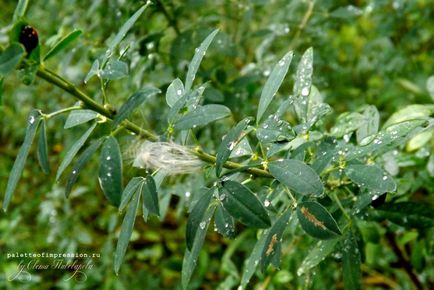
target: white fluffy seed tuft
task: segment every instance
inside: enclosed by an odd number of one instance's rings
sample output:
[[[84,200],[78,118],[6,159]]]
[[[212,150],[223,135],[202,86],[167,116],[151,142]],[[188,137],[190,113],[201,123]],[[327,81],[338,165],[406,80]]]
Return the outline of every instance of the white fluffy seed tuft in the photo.
[[[191,153],[188,148],[174,143],[166,142],[152,142],[146,141],[138,146],[135,153],[133,164],[134,167],[143,168],[154,170],[160,170],[168,175],[184,174],[196,172],[196,171],[200,170],[203,164],[201,160]]]

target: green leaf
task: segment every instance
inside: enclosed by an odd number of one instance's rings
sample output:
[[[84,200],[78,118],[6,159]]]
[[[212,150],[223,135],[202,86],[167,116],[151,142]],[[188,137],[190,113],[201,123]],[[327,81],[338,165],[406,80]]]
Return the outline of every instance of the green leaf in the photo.
[[[128,64],[122,61],[118,60],[109,60],[107,64],[104,69],[100,71],[100,76],[102,79],[109,80],[116,80],[121,79],[128,76],[129,72]]]
[[[266,110],[280,87],[286,75],[293,56],[293,52],[291,51],[286,54],[283,57],[275,66],[265,84],[260,97],[258,109],[257,114],[256,122],[259,123]]]
[[[216,161],[216,175],[220,177],[221,170],[222,172],[223,165],[228,159],[232,151],[242,139],[244,135],[240,135],[247,126],[251,120],[250,118],[245,118],[238,123],[235,127],[231,129],[223,139],[217,150]]]
[[[203,217],[199,224],[202,224],[196,234],[191,250],[187,249],[184,256],[182,267],[182,274],[181,281],[183,289],[187,289],[190,280],[193,272],[197,264],[197,260],[205,238],[212,215],[213,216],[215,209],[215,205],[208,208],[203,216]]]
[[[82,110],[75,110],[73,111],[69,114],[64,126],[65,129],[71,128],[78,125],[85,123],[98,117],[98,113],[94,111],[86,109]]]
[[[420,105],[422,104],[415,104],[413,105],[409,105],[391,115],[382,128],[386,128],[392,125],[400,123],[407,121],[416,120],[427,120],[434,112],[434,105],[430,104]]]
[[[284,231],[288,225],[289,219],[291,215],[291,210],[288,208],[276,221],[271,228],[267,230],[266,235],[264,247],[261,254],[260,266],[263,273],[272,260],[276,257],[279,262],[280,258],[281,242]]]
[[[253,275],[258,265],[262,255],[262,252],[266,244],[265,244],[267,236],[264,232],[256,243],[246,263],[245,262],[245,266],[241,280],[241,289],[245,289],[245,288]]]
[[[397,186],[395,182],[391,176],[376,165],[350,164],[345,169],[345,173],[352,181],[361,186],[369,189],[378,193],[390,192],[395,191]]]
[[[311,166],[315,171],[319,175],[324,169],[328,167],[334,156],[337,155],[336,145],[337,143],[335,139],[331,137],[325,137],[321,142],[318,146],[318,147],[313,164]]]
[[[315,246],[308,251],[309,253],[305,258],[302,263],[297,270],[297,275],[300,276],[308,272],[315,267],[327,257],[331,254],[339,240],[340,239],[333,239],[331,240],[322,240],[318,242]]]
[[[306,119],[308,101],[308,97],[310,93],[312,83],[313,65],[313,48],[308,48],[303,55],[298,65],[293,89],[294,95],[296,98],[294,103],[296,112],[298,117],[303,120]]]
[[[211,188],[204,193],[200,198],[193,208],[190,214],[187,222],[186,233],[186,241],[187,247],[190,251],[193,246],[195,240],[196,234],[199,229],[203,230],[205,226],[205,221],[204,223],[203,218],[209,206],[214,192],[214,188]]]
[[[396,203],[387,203],[375,209],[375,217],[382,221],[386,218],[396,224],[409,228],[427,229],[433,227],[434,227],[434,212],[432,206],[425,204],[414,202],[400,202]]]
[[[69,175],[67,180],[67,184],[65,190],[65,196],[68,198],[73,186],[75,183],[77,179],[79,174],[84,167],[85,165],[92,156],[98,149],[101,145],[105,138],[101,138],[91,144],[81,155],[77,161]]]
[[[256,228],[268,228],[271,224],[270,219],[264,207],[257,197],[245,186],[235,181],[230,180],[222,182],[222,188],[219,188],[219,197],[225,209],[229,212],[231,216],[248,226]]]
[[[66,168],[71,162],[72,160],[86,141],[97,125],[97,123],[94,123],[77,141],[73,144],[66,154],[64,158],[59,166],[56,176],[56,181],[58,180],[63,172]]]
[[[148,175],[144,181],[142,188],[143,206],[150,212],[148,213],[154,214],[158,216],[160,215],[159,202],[156,184],[152,176]]]
[[[166,101],[169,107],[173,107],[173,106],[184,94],[184,86],[182,82],[179,78],[174,79],[167,89],[166,94]]]
[[[197,71],[204,56],[205,55],[208,48],[214,38],[218,32],[218,28],[209,35],[206,38],[195,51],[195,54],[188,67],[188,69],[185,82],[185,92],[189,92],[192,86],[192,84],[195,78]]]
[[[357,130],[363,123],[365,119],[365,117],[361,114],[356,112],[352,112],[350,113],[346,112],[338,116],[337,120],[335,124],[331,129],[331,135],[335,136],[339,138],[344,136],[345,135]]]
[[[362,277],[361,268],[361,258],[359,249],[357,241],[356,233],[351,230],[347,232],[346,238],[342,242],[342,259],[343,275],[344,289],[349,290],[357,290],[361,289],[361,275]]]
[[[218,205],[214,218],[215,224],[215,226],[218,232],[225,237],[230,238],[234,238],[235,236],[235,223],[233,218],[232,217],[222,205]]]
[[[100,67],[99,69],[100,64],[98,59],[96,59],[93,63],[90,70],[86,76],[84,80],[85,85],[93,76],[98,75],[99,75],[100,71]]]
[[[358,144],[362,144],[360,143],[366,138],[368,138],[372,136],[378,132],[380,117],[379,113],[376,107],[374,106],[367,106],[364,111],[363,114],[364,120],[358,128],[356,132],[356,135]]]
[[[25,162],[29,153],[30,148],[36,133],[41,117],[39,110],[32,110],[29,114],[27,121],[27,126],[24,140],[22,145],[19,151],[10,173],[7,185],[4,199],[3,204],[3,210],[6,211],[21,175],[24,168]]]
[[[26,0],[19,0],[15,9],[13,17],[13,22],[17,22],[20,18],[24,17],[25,14],[27,9],[28,3],[30,1]]]
[[[375,155],[380,155],[395,148],[400,145],[404,143],[406,139],[410,138],[415,131],[419,130],[421,126],[427,122],[424,120],[413,120],[411,121],[407,121],[390,126],[377,133],[370,143],[359,147],[355,150],[350,150],[347,154],[347,160],[350,160],[358,158],[363,157],[370,154]]]
[[[202,106],[188,113],[179,119],[175,124],[175,128],[181,130],[185,130],[199,126],[202,126],[217,120],[230,116],[231,112],[226,106],[220,105],[211,104],[209,105]]]
[[[0,77],[0,109],[1,109],[3,105],[3,101],[4,85],[4,78],[2,77]]]
[[[116,48],[132,27],[144,11],[148,5],[149,4],[147,4],[143,6],[130,17],[123,25],[115,36],[110,42],[108,46],[108,48],[104,56],[102,63],[105,63],[106,60],[111,57],[111,56]]]
[[[336,238],[342,234],[336,222],[329,212],[320,204],[316,202],[303,202],[297,206],[297,215],[301,226],[306,233],[316,238],[321,239],[331,239]]]
[[[45,174],[49,174],[50,170],[50,167],[48,159],[48,150],[46,134],[45,121],[46,120],[42,119],[41,124],[39,130],[38,149],[37,154],[38,161],[41,168]]]
[[[304,195],[320,195],[324,190],[323,185],[319,176],[312,168],[300,161],[296,160],[288,159],[284,160],[273,161],[269,163],[269,169],[271,174],[279,181],[287,186],[292,190]]]
[[[131,237],[135,221],[139,203],[140,192],[136,192],[136,194],[132,198],[125,216],[122,223],[121,229],[118,240],[115,252],[114,261],[114,270],[117,275],[124,258],[128,245],[129,241]]]
[[[23,46],[17,43],[12,43],[0,56],[0,77],[4,77],[5,76],[15,69],[15,68],[20,61],[25,52]]]
[[[281,119],[276,115],[271,114],[257,129],[256,132],[256,136],[260,142],[264,144],[269,143],[288,141],[292,140],[295,136],[293,131],[290,125],[287,121]]]
[[[123,120],[129,117],[132,112],[136,109],[148,98],[161,92],[160,91],[160,90],[155,88],[149,87],[143,89],[129,97],[129,98],[121,107],[113,120],[112,127],[113,128],[117,127]]]
[[[182,117],[184,113],[197,107],[200,101],[200,99],[206,87],[202,86],[189,92],[184,94],[181,98],[179,98],[169,111],[167,119],[170,124],[172,124],[178,120]]]
[[[123,188],[122,183],[122,157],[119,145],[116,138],[110,135],[104,143],[102,148],[100,157],[99,178],[99,182],[102,189],[106,197],[112,205],[117,207],[120,205]]]
[[[118,209],[120,213],[124,209],[130,200],[133,195],[137,190],[144,182],[144,178],[142,177],[133,177],[129,182],[122,193],[121,198],[121,202]]]
[[[50,58],[61,52],[63,50],[81,35],[82,31],[80,30],[74,30],[68,34],[64,37],[51,48],[47,53],[43,59],[45,61]]]

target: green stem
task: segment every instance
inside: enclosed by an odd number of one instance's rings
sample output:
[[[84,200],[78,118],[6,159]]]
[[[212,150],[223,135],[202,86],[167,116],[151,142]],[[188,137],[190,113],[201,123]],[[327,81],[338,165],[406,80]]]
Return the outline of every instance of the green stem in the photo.
[[[59,76],[54,72],[41,66],[37,71],[37,75],[48,82],[64,90],[83,102],[84,106],[95,111],[111,120],[115,117],[115,113],[113,111],[109,110],[95,101],[75,86],[75,85]],[[158,141],[158,136],[142,128],[128,120],[124,120],[121,124],[121,126],[140,137],[142,137],[151,141]],[[216,160],[216,157],[205,152],[200,149],[196,149],[191,152],[204,162],[215,164]],[[255,176],[262,177],[273,177],[268,171],[256,168],[248,168],[244,171]],[[225,168],[230,169],[238,169],[244,166],[243,165],[235,162],[227,161],[224,165]]]
[[[334,191],[331,193],[336,203],[340,209],[343,213],[346,218],[350,221],[351,221],[351,218],[345,210],[336,194],[336,192]]]

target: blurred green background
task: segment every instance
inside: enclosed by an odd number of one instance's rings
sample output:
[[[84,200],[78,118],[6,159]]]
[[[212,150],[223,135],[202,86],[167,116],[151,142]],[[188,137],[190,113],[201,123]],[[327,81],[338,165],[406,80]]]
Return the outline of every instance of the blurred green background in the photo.
[[[130,77],[110,83],[107,92],[115,105],[119,106],[133,93],[146,84],[152,84],[164,91],[175,77],[184,78],[189,61],[199,43],[215,28],[221,29],[200,67],[197,77],[210,83],[205,93],[205,102],[222,103],[232,109],[235,121],[254,114],[262,87],[275,62],[289,50],[294,50],[295,58],[289,71],[294,72],[296,64],[307,47],[314,47],[314,83],[335,111],[327,117],[331,125],[338,113],[357,109],[367,103],[378,107],[383,121],[394,112],[408,104],[434,102],[426,82],[434,72],[434,0],[398,1],[375,0],[363,1],[273,1],[257,0],[235,1],[158,1],[148,8],[121,44],[130,65]],[[185,193],[196,190],[203,181],[201,176],[166,178],[162,189],[167,195],[172,194],[164,220],[152,219],[146,223],[138,218],[126,258],[118,277],[113,272],[113,253],[121,219],[116,209],[108,204],[98,186],[97,173],[97,158],[87,166],[69,200],[63,197],[65,180],[55,183],[55,171],[68,148],[84,132],[85,127],[63,130],[65,115],[50,121],[48,128],[49,157],[52,173],[45,176],[38,167],[35,150],[31,151],[23,175],[8,211],[0,214],[0,289],[178,289],[185,244],[184,240],[186,219]],[[37,29],[44,53],[64,35],[76,28],[84,32],[65,52],[44,64],[76,84],[96,99],[100,98],[99,83],[95,77],[85,85],[83,80],[95,59],[105,51],[105,43],[143,3],[139,1],[111,0],[101,1],[31,0],[26,16],[29,23]],[[31,86],[22,85],[18,73],[5,79],[0,114],[0,189],[4,191],[11,168],[23,140],[26,116],[33,107],[47,113],[75,104],[71,96],[39,79]],[[210,230],[190,289],[232,289],[237,283],[237,276],[255,241],[254,231],[246,231],[230,243]],[[298,278],[296,271],[314,240],[299,235],[286,244],[280,270],[271,270],[254,278],[252,289],[297,289],[301,287],[320,289],[342,288],[339,253],[335,253],[312,274]],[[363,265],[364,289],[411,289],[411,282],[405,272],[396,266],[396,258],[383,235],[386,231],[380,224],[365,222],[363,236],[371,241],[366,246],[366,259]],[[102,254],[100,259],[93,259],[94,267],[87,272],[87,281],[64,280],[70,273],[62,271],[33,271],[31,281],[8,281],[7,277],[17,269],[19,259],[6,259],[6,252],[93,252]],[[399,246],[411,248],[409,258],[427,286],[434,281],[432,229],[426,233],[408,229],[399,236]],[[432,178],[417,173],[425,167],[428,154],[409,152],[407,156],[411,163],[397,178],[404,190],[433,205]],[[167,109],[163,93],[148,101],[135,117],[136,123],[160,133],[165,129],[164,113]],[[2,0],[0,4],[0,45],[6,46],[8,42],[7,31],[16,3]],[[215,142],[229,128],[229,124],[213,125],[203,133],[203,147],[215,150]],[[292,93],[293,78],[288,76],[278,93],[285,96]],[[125,182],[138,173],[125,163]],[[123,137],[121,145],[126,151],[131,138]]]

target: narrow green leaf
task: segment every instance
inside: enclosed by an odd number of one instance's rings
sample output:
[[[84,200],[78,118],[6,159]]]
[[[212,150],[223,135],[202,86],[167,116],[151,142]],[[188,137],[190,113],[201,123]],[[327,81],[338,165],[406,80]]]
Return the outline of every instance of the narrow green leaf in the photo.
[[[215,224],[215,226],[218,232],[225,237],[230,238],[234,238],[235,236],[235,223],[233,218],[232,217],[222,205],[218,205],[214,218]]]
[[[352,181],[361,186],[369,189],[378,193],[390,192],[395,191],[397,186],[395,182],[391,176],[386,172],[376,165],[350,164],[345,169],[345,173]]]
[[[13,22],[17,22],[20,18],[24,17],[25,14],[27,9],[28,3],[30,1],[26,0],[19,0],[15,9],[13,17]]]
[[[132,198],[122,223],[121,229],[116,248],[114,260],[114,272],[118,275],[120,267],[123,261],[133,229],[139,204],[140,196],[140,192],[136,192]]]
[[[311,166],[315,171],[319,175],[324,169],[328,167],[333,158],[333,157],[337,155],[337,151],[336,148],[337,143],[335,139],[331,137],[325,137],[321,142],[318,146],[318,147],[313,164]]]
[[[308,97],[311,91],[313,68],[313,48],[308,48],[303,55],[297,67],[297,73],[296,71],[295,81],[293,89],[294,95],[296,98],[294,103],[296,112],[298,117],[303,120],[306,119],[308,102]]]
[[[368,138],[372,136],[378,132],[380,117],[379,113],[376,107],[374,106],[367,106],[363,112],[364,121],[363,121],[358,129],[357,128],[356,135],[358,144],[362,144],[360,143],[366,138]]]
[[[188,285],[191,278],[193,272],[197,264],[197,260],[205,238],[212,215],[213,216],[215,209],[215,205],[208,208],[203,216],[202,220],[199,222],[204,226],[200,226],[200,228],[197,232],[191,250],[187,249],[186,250],[183,261],[181,279],[183,289],[188,289]]]
[[[71,128],[78,125],[85,123],[96,118],[97,118],[98,114],[94,111],[86,109],[82,109],[84,110],[75,110],[73,111],[69,114],[64,126],[65,129]]]
[[[12,43],[0,56],[0,77],[4,77],[5,76],[15,69],[15,68],[20,61],[21,57],[24,55],[25,51],[22,45],[21,45],[17,43]]]
[[[126,35],[127,33],[132,27],[144,11],[148,5],[149,4],[147,4],[143,6],[130,17],[123,25],[115,36],[110,42],[108,46],[108,49],[105,54],[102,63],[105,63],[106,59],[108,59],[113,53],[116,48]]]
[[[362,114],[355,112],[346,112],[340,115],[339,115],[334,126],[331,129],[331,134],[339,138],[344,136],[345,135],[357,130],[363,123],[365,119],[365,118]]]
[[[82,31],[80,30],[74,30],[68,34],[64,37],[51,48],[44,57],[43,60],[45,61],[50,58],[56,55],[66,48],[69,45],[76,39],[81,35]]]
[[[32,110],[29,114],[27,121],[27,126],[24,140],[22,145],[19,151],[10,173],[7,185],[4,199],[3,204],[3,210],[6,211],[21,175],[32,143],[36,133],[41,117],[39,110]]]
[[[223,167],[223,165],[228,159],[232,151],[237,145],[241,141],[242,137],[241,134],[247,126],[251,120],[250,118],[245,118],[238,123],[235,127],[231,129],[223,139],[217,150],[216,163],[216,175],[219,176]]]
[[[308,272],[315,267],[334,251],[334,249],[339,240],[340,239],[333,239],[331,240],[322,240],[317,243],[314,247],[309,250],[309,254],[305,258],[302,263],[297,270],[297,275],[300,276]]]
[[[102,148],[100,157],[99,178],[99,182],[102,189],[106,197],[112,205],[117,207],[120,205],[123,188],[122,183],[122,157],[119,145],[116,138],[110,135],[104,143]]]
[[[39,131],[38,147],[37,154],[38,161],[41,168],[45,174],[49,174],[50,171],[50,167],[48,159],[48,150],[46,134],[45,121],[46,120],[42,119]]]
[[[100,76],[102,79],[109,80],[116,80],[121,79],[128,76],[129,72],[129,68],[127,63],[124,62],[119,60],[112,59],[108,61],[108,62],[104,69],[100,71]]]
[[[2,77],[0,77],[0,109],[1,109],[3,105],[3,101],[4,85],[4,78]]]
[[[224,207],[231,215],[231,216],[248,226],[256,228],[268,228],[271,224],[270,218],[262,204],[252,191],[243,185],[234,181],[229,180],[222,182],[222,188],[219,188],[219,193],[220,199]]]
[[[304,202],[299,204],[297,208],[297,215],[301,226],[306,233],[316,238],[325,240],[328,239],[332,239],[336,238],[342,234],[336,222],[329,212],[320,204],[316,202]]]
[[[160,90],[152,87],[148,87],[143,89],[129,97],[129,98],[121,107],[113,120],[112,127],[114,128],[120,124],[123,120],[129,117],[132,112],[136,109],[148,98],[161,92],[160,91]]]
[[[191,92],[186,93],[176,101],[176,102],[170,109],[168,114],[167,119],[170,124],[174,123],[181,118],[186,111],[192,110],[198,106],[202,95],[206,87],[202,86],[198,88],[190,91]]]
[[[241,289],[245,289],[252,276],[253,276],[261,258],[262,252],[266,244],[266,240],[267,236],[264,232],[256,243],[246,263],[245,262],[245,266],[241,280]]]
[[[186,241],[187,247],[190,251],[193,246],[195,240],[196,234],[199,229],[204,230],[205,223],[203,220],[205,213],[209,206],[214,192],[214,188],[211,188],[203,194],[193,208],[190,214],[187,222],[186,233]]]
[[[282,59],[276,64],[267,80],[262,91],[259,103],[257,114],[256,122],[259,123],[263,115],[280,87],[286,75],[293,56],[293,52],[291,51],[284,55]]]
[[[185,130],[199,126],[202,126],[214,121],[227,117],[231,114],[230,110],[226,106],[220,105],[211,104],[209,105],[201,106],[182,117],[175,123],[175,128],[181,130]]]
[[[433,227],[434,227],[434,212],[431,205],[414,202],[399,202],[397,203],[387,203],[378,208],[376,208],[374,212],[379,218],[378,220],[384,221],[385,218],[396,224],[409,228],[427,229]]]
[[[361,275],[362,277],[361,268],[361,258],[356,236],[355,237],[356,233],[351,230],[347,232],[346,238],[342,242],[342,259],[343,275],[344,289],[349,290],[357,290],[361,289]]]
[[[292,190],[304,195],[320,195],[324,191],[324,187],[318,174],[309,166],[298,160],[285,159],[287,160],[284,160],[273,161],[269,163],[269,169],[271,174],[279,181],[287,186]]]
[[[67,184],[65,190],[65,196],[68,198],[73,186],[75,183],[77,179],[79,174],[84,167],[85,165],[92,156],[98,149],[101,145],[104,140],[104,138],[100,138],[89,146],[81,155],[77,161],[69,175],[67,180]]]
[[[160,215],[159,204],[157,189],[155,182],[152,176],[148,175],[145,180],[142,187],[142,191],[143,203],[145,207],[149,212],[149,213],[154,214],[158,216]]]
[[[99,75],[100,71],[100,67],[99,69],[100,64],[98,59],[96,59],[93,63],[90,70],[86,76],[84,80],[85,85],[93,76],[98,75]]]
[[[273,259],[273,258],[277,256],[279,262],[280,258],[281,241],[284,231],[288,224],[291,213],[291,209],[287,209],[276,221],[271,228],[267,230],[266,235],[264,247],[262,250],[260,264],[262,273],[263,271],[264,273],[267,267]]]
[[[188,67],[188,69],[185,82],[185,92],[189,92],[191,88],[197,72],[201,62],[209,46],[214,38],[218,32],[218,28],[209,35],[206,38],[200,45],[196,50],[195,54]]]
[[[173,107],[173,106],[184,94],[184,86],[182,82],[179,78],[174,79],[167,89],[166,94],[166,103],[167,103],[169,107]]]
[[[56,181],[58,180],[63,172],[66,168],[71,162],[72,160],[86,141],[97,125],[97,123],[94,123],[77,141],[73,144],[66,154],[59,167],[56,176]]]
[[[119,212],[123,211],[126,206],[135,192],[136,192],[140,185],[144,183],[144,178],[142,177],[133,177],[129,182],[122,193],[121,200],[121,202],[118,208]]]

